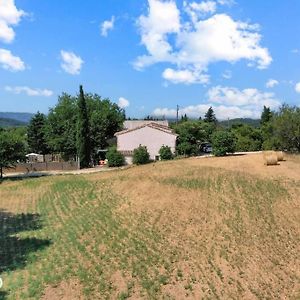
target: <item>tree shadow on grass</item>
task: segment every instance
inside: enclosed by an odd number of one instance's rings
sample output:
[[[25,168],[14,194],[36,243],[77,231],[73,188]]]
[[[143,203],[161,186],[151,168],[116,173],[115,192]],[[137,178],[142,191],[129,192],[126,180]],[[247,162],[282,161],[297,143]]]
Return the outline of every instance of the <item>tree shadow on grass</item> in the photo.
[[[14,214],[1,210],[0,211],[0,274],[7,271],[10,271],[25,267],[30,253],[43,249],[51,244],[51,241],[46,239],[40,239],[32,237],[22,238],[15,236],[15,234],[26,231],[33,231],[43,228],[39,214]],[[5,292],[1,291],[2,295]],[[0,298],[1,300],[1,293]]]
[[[12,174],[5,175],[1,180],[0,178],[0,184],[4,182],[5,181],[15,181],[28,180],[42,177],[53,176],[53,174],[46,172],[32,172],[28,173],[25,173],[16,175]]]
[[[2,300],[6,299],[6,298],[8,294],[8,293],[4,291],[0,291],[0,300]]]

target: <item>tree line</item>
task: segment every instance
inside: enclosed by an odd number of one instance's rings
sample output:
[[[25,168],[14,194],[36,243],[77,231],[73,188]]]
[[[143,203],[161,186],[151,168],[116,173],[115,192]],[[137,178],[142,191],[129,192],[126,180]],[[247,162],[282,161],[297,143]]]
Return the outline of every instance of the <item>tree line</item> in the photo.
[[[44,155],[58,153],[66,160],[75,160],[79,158],[81,168],[89,167],[97,163],[101,157],[101,149],[107,149],[115,143],[113,139],[115,133],[122,129],[125,118],[125,111],[107,98],[102,98],[98,94],[84,93],[81,85],[79,94],[74,97],[64,92],[58,99],[58,103],[50,109],[47,115],[39,112],[35,114],[27,127],[8,129],[0,129],[0,169],[2,178],[2,169],[11,166],[19,160],[24,160],[26,153],[32,152]],[[277,111],[271,111],[269,107],[264,107],[261,116],[260,126],[256,128],[246,124],[234,124],[226,129],[217,119],[212,107],[209,108],[203,119],[189,119],[187,115],[183,115],[179,121],[169,124],[178,135],[175,155],[181,156],[191,156],[200,154],[203,145],[211,143],[215,155],[223,155],[237,151],[281,150],[298,153],[300,152],[300,107],[284,105]],[[125,161],[113,148],[109,154],[119,164]],[[169,152],[165,157],[171,157],[169,149],[163,149],[161,153]],[[152,119],[149,115],[148,120]]]
[[[300,108],[295,106],[290,106],[285,104],[280,107],[278,111],[273,111],[268,107],[264,106],[261,116],[260,125],[258,128],[242,123],[233,124],[230,128],[224,128],[224,125],[220,125],[215,115],[212,107],[210,107],[203,119],[195,120],[190,120],[185,114],[181,119],[179,123],[171,125],[178,135],[177,152],[180,155],[190,156],[199,154],[202,145],[206,143],[211,143],[215,155],[221,155],[238,151],[281,150],[296,153],[300,153]]]
[[[116,132],[122,129],[125,118],[125,111],[107,98],[102,98],[98,94],[84,93],[81,85],[80,87],[79,94],[74,97],[64,92],[58,99],[58,103],[52,108],[50,108],[47,115],[39,112],[35,114],[26,128],[0,129],[0,169],[14,165],[17,161],[25,159],[25,154],[31,152],[43,155],[57,153],[61,155],[64,160],[74,160],[79,159],[81,168],[89,167],[96,163],[99,159],[100,154],[99,150],[107,148],[110,144],[113,137]]]

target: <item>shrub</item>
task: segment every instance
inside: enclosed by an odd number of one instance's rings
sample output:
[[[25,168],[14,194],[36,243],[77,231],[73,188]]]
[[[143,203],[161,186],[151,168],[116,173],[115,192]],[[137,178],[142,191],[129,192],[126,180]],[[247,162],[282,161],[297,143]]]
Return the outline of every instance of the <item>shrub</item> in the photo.
[[[150,156],[147,150],[147,147],[145,146],[140,145],[138,148],[134,149],[133,156],[133,163],[139,165],[148,163],[150,160]]]
[[[213,154],[217,156],[224,156],[228,153],[232,153],[235,151],[235,147],[236,143],[235,136],[231,132],[225,131],[218,131],[213,134],[212,139]]]
[[[116,167],[123,166],[125,163],[125,159],[122,153],[119,152],[115,146],[109,149],[106,155],[106,157],[108,161],[108,166],[111,167]]]
[[[173,159],[173,154],[170,147],[168,146],[163,145],[160,149],[159,152],[161,160],[169,160]]]

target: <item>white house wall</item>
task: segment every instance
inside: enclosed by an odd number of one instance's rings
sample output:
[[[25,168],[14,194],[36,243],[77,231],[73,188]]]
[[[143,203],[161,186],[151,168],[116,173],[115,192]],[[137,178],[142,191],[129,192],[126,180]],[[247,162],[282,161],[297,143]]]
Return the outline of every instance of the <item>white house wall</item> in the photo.
[[[160,130],[149,127],[144,127],[139,129],[122,134],[117,136],[117,147],[119,151],[129,150],[133,150],[140,145],[146,146],[149,153],[151,159],[155,159],[155,156],[159,155],[159,150],[162,145],[166,145],[170,147],[173,153],[175,152],[176,140],[176,136],[172,134],[167,133]]]

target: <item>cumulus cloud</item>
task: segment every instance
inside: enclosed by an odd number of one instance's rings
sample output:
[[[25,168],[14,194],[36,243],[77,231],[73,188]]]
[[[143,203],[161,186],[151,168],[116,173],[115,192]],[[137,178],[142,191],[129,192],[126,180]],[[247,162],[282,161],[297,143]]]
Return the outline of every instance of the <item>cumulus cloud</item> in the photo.
[[[183,6],[184,4],[184,9],[186,12],[190,17],[193,22],[194,23],[195,23],[202,17],[208,14],[212,14],[216,12],[217,7],[217,3],[214,1],[204,1],[199,3],[195,2],[188,3],[187,1],[184,1]]]
[[[73,75],[77,75],[81,73],[80,72],[82,66],[84,62],[81,58],[82,57],[78,56],[72,52],[61,50],[61,53],[60,51],[62,61],[61,66],[64,71],[68,73]]]
[[[16,4],[15,6],[14,0],[0,0],[0,41],[2,41],[6,43],[10,43],[14,40],[15,36],[15,33],[12,27],[18,25],[18,24],[21,20],[21,19],[25,14],[26,13],[22,10],[17,9]]]
[[[19,94],[24,93],[28,95],[29,96],[36,96],[49,97],[53,95],[53,91],[46,89],[31,88],[26,86],[15,86],[17,87],[6,86],[5,89],[7,92],[11,92],[15,94]]]
[[[229,118],[259,118],[264,105],[273,109],[275,109],[279,107],[281,103],[275,96],[273,93],[265,93],[256,89],[250,88],[242,90],[232,87],[225,87],[217,86],[210,89],[207,94],[206,103],[195,105],[187,106],[180,109],[179,114],[183,115],[186,114],[190,117],[198,118],[204,116],[210,106],[212,106],[218,119],[223,120]],[[154,116],[176,117],[176,110],[167,108],[156,108],[153,112]]]
[[[129,107],[130,103],[129,100],[125,99],[124,97],[120,97],[118,102],[118,106],[121,108],[124,108]]]
[[[0,65],[3,69],[11,71],[21,71],[25,70],[25,64],[21,59],[21,58],[12,54],[11,51],[4,49],[0,49]]]
[[[188,84],[200,83],[205,84],[209,82],[209,77],[207,74],[203,74],[197,71],[185,70],[175,70],[170,68],[166,68],[168,69],[165,69],[162,75],[163,78],[175,84],[177,84],[181,83]]]
[[[272,88],[279,84],[279,82],[277,80],[273,79],[269,79],[266,84],[267,89],[268,88]]]
[[[180,29],[180,14],[175,2],[171,1],[164,2],[157,0],[148,0],[149,7],[148,16],[143,15],[139,17],[138,24],[141,34],[141,42],[146,48],[149,54],[138,57],[134,64],[137,69],[141,69],[154,63],[167,61],[171,61],[175,62],[175,58],[172,54],[173,49],[171,45],[167,40],[167,34],[178,33]]]
[[[142,69],[150,65],[161,62],[168,63],[176,65],[179,71],[191,71],[205,74],[210,64],[217,62],[224,61],[232,63],[242,60],[246,60],[252,65],[256,65],[260,70],[268,67],[272,60],[268,50],[260,45],[262,37],[259,32],[259,25],[233,20],[229,15],[223,14],[216,14],[206,19],[199,19],[197,14],[190,15],[191,22],[184,22],[175,1],[148,0],[149,6],[148,14],[139,17],[138,24],[141,35],[141,42],[147,50],[147,54],[138,57],[134,64],[135,68]],[[185,3],[185,10],[194,11],[201,11],[200,7],[207,7],[207,11],[214,12],[213,5],[206,4],[214,1],[206,1],[199,3],[193,2],[189,4]],[[200,81],[195,81],[195,83],[203,83]]]
[[[240,108],[236,106],[232,106],[216,105],[212,103],[206,104],[193,105],[184,107],[179,110],[179,115],[186,115],[192,118],[196,118],[203,117],[209,108],[209,107],[213,107],[216,117],[220,120],[224,120],[228,118],[232,119],[233,118],[246,118],[259,117],[259,114],[255,114],[250,110],[246,108]],[[162,116],[174,118],[176,117],[176,109],[161,108],[157,108],[153,111],[153,115],[158,117],[162,117]]]
[[[107,20],[102,23],[101,26],[101,35],[105,37],[107,36],[109,31],[112,30],[113,30],[114,26],[115,18],[116,17],[112,16],[111,20]]]
[[[249,88],[242,90],[232,87],[228,87],[216,86],[209,89],[208,94],[208,100],[215,103],[219,103],[223,104],[241,106],[253,106],[253,108],[259,107],[259,109],[265,105],[265,106],[269,107],[276,108],[280,105],[280,100],[276,99],[274,93],[270,93],[262,92],[254,88]]]
[[[298,93],[300,93],[300,82],[298,82],[295,86],[295,91]]]

